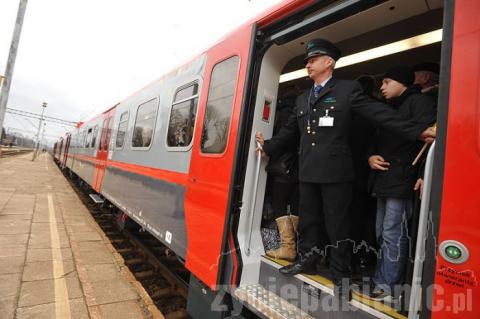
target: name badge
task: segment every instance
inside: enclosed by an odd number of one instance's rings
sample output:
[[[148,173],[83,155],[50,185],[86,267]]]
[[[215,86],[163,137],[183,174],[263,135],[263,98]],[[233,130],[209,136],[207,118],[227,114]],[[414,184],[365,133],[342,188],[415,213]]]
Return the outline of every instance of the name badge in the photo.
[[[329,110],[327,108],[325,116],[321,117],[319,117],[319,126],[322,127],[333,127],[334,123],[334,118],[328,115]]]
[[[319,126],[322,127],[333,127],[334,123],[334,118],[329,116],[319,117]]]

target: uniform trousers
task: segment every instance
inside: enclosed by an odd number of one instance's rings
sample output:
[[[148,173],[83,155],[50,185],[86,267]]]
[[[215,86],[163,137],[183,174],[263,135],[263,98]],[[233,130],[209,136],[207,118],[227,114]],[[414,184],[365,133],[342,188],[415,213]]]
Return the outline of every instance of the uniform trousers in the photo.
[[[318,253],[325,254],[325,247],[328,246],[329,254],[329,267],[335,282],[350,277],[351,248],[350,229],[350,205],[352,198],[352,183],[317,183],[299,182],[299,189],[300,200],[299,207],[299,251],[302,259],[318,256]]]

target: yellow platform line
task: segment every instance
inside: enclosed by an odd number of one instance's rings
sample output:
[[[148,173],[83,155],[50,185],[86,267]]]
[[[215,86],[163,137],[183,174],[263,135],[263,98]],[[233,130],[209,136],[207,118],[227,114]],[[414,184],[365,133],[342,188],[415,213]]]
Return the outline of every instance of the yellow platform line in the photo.
[[[69,298],[66,281],[64,277],[64,273],[63,260],[56,219],[52,196],[49,192],[48,197],[48,201],[49,217],[50,227],[51,247],[53,268],[55,297],[55,308],[56,318],[71,318],[71,314],[69,302]]]

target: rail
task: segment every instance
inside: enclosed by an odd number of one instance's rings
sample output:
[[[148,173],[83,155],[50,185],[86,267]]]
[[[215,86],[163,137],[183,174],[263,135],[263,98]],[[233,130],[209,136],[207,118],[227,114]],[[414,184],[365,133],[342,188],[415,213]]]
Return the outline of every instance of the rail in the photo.
[[[253,200],[250,206],[251,208],[249,216],[249,227],[247,231],[248,233],[246,238],[247,238],[245,246],[245,252],[247,256],[250,256],[251,251],[250,248],[252,235],[254,218],[255,214],[256,205],[258,190],[258,186],[260,170],[261,162],[261,157],[262,155],[260,151],[259,151],[257,155],[257,160],[256,165],[255,176],[254,181],[253,196],[252,195]],[[261,145],[258,141],[256,144],[258,148],[261,148]]]
[[[409,304],[408,319],[417,319],[421,300],[421,291],[423,264],[425,256],[425,241],[428,223],[430,208],[430,196],[432,181],[432,175],[434,158],[435,142],[433,142],[430,148],[427,156],[424,179],[423,192],[419,217],[419,221],[414,266]]]

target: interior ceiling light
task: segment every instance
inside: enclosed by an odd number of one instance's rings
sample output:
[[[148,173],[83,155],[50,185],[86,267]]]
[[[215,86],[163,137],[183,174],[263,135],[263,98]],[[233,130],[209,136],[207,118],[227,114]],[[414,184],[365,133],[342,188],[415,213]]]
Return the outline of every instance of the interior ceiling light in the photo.
[[[439,42],[442,40],[442,29],[433,31],[395,42],[374,48],[353,54],[340,58],[336,64],[336,69],[364,62],[370,60],[409,50]],[[306,68],[280,75],[280,83],[281,83],[301,78],[308,76]]]

